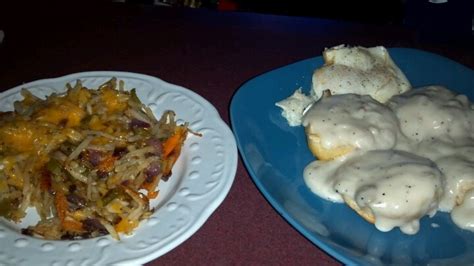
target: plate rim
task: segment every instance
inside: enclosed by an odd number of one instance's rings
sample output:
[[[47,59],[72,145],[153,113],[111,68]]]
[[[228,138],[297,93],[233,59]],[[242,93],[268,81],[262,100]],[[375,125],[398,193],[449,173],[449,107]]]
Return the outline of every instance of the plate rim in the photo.
[[[205,98],[192,90],[179,85],[173,84],[157,77],[145,74],[123,71],[117,71],[108,70],[104,71],[88,71],[72,73],[60,76],[39,79],[23,83],[0,92],[0,99],[19,94],[22,88],[34,87],[61,82],[66,85],[63,81],[76,79],[107,78],[117,77],[119,79],[125,78],[147,80],[153,85],[154,89],[158,88],[167,92],[176,92],[202,104],[204,109],[207,113],[203,120],[207,121],[211,121],[213,126],[218,130],[223,139],[224,146],[226,146],[225,154],[223,161],[228,164],[223,167],[225,170],[222,177],[222,184],[216,195],[209,200],[199,213],[195,214],[191,224],[186,229],[175,236],[164,246],[150,251],[149,254],[138,257],[121,259],[112,263],[122,263],[134,265],[146,263],[166,254],[180,245],[197,232],[209,219],[221,205],[229,193],[235,180],[238,164],[238,151],[235,137],[230,127],[222,118],[216,107]],[[22,239],[29,239],[34,242],[52,242],[56,243],[61,242],[65,244],[74,242],[67,240],[47,240],[21,235]],[[15,231],[7,227],[2,221],[0,228],[0,236],[6,235],[5,231]],[[177,184],[176,191],[170,196],[168,200],[173,198],[182,184]],[[96,240],[100,238],[91,238],[93,239],[75,240],[80,241]],[[111,240],[112,245],[119,245],[120,242],[115,242]],[[70,253],[70,257],[62,259],[74,258],[74,253]],[[1,241],[0,246],[6,245],[5,241]],[[6,260],[1,255],[0,262]],[[14,106],[8,106],[11,110]],[[106,238],[111,238],[107,234]],[[133,238],[133,236],[126,238]]]

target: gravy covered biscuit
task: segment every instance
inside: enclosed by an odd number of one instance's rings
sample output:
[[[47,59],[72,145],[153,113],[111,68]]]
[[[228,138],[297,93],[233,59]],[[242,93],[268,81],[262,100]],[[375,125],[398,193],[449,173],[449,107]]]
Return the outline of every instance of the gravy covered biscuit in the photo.
[[[437,139],[447,142],[452,142],[455,140],[465,142],[474,137],[474,109],[466,96],[457,94],[442,86],[429,86],[417,89],[392,97],[387,104],[395,113],[400,121],[401,129],[405,136],[416,142]]]
[[[424,215],[432,216],[436,211],[449,212],[454,223],[461,228],[474,231],[474,216],[469,214],[473,208],[474,172],[473,108],[466,96],[457,94],[441,86],[430,86],[421,88],[395,96],[385,104],[377,102],[369,96],[346,94],[323,97],[308,110],[303,119],[310,149],[318,159],[307,166],[304,172],[305,183],[314,193],[327,200],[345,203],[367,221],[374,224],[380,231],[388,231],[395,227],[407,234],[415,234],[419,228],[419,221]],[[351,150],[340,152],[345,147],[352,147]]]
[[[354,47],[340,45],[323,51],[324,65],[314,71],[312,79],[312,87],[310,93],[307,95],[302,92],[301,88],[297,89],[291,96],[276,103],[276,105],[282,109],[282,115],[288,122],[289,126],[297,126],[301,125],[301,119],[307,107],[317,100],[322,97],[324,91],[330,91],[331,95],[351,93],[361,95],[369,95],[377,101],[384,103],[394,95],[403,93],[411,89],[410,83],[403,73],[393,61],[390,56],[386,48],[380,46],[368,48],[358,46]]]
[[[474,189],[474,162],[471,152],[470,156],[459,154],[444,157],[437,160],[436,163],[445,175],[445,193],[443,198],[439,205],[439,209],[442,211],[450,212],[458,206],[462,204],[465,199],[466,193],[468,191]]]
[[[354,156],[338,163],[338,168],[324,167],[311,163],[305,170],[304,175],[305,181],[311,189],[325,198],[338,200],[338,194],[344,202],[366,220],[374,224],[380,231],[389,231],[395,227],[399,227],[405,234],[415,234],[419,228],[419,219],[426,215],[432,216],[436,213],[437,207],[443,193],[443,175],[436,165],[432,161],[407,152],[391,150],[375,150],[364,153],[359,156]],[[326,182],[314,182],[315,177]],[[320,187],[314,187],[316,183]]]
[[[411,87],[410,83],[402,72],[392,60],[386,48],[380,46],[368,48],[358,46],[352,47],[341,45],[325,50],[323,53],[325,63],[323,67],[316,69],[313,75],[313,82],[312,89],[316,97],[319,98],[325,90],[330,90],[332,95],[337,94],[353,93],[363,95],[369,95],[378,101],[384,103],[393,96],[409,90]]]
[[[312,91],[307,96],[298,91],[297,97],[308,100],[304,103],[295,101],[282,101],[288,110],[289,104],[302,104],[299,109],[292,105],[291,110],[298,111],[292,119],[301,115],[300,121],[304,128],[309,149],[317,159],[306,166],[303,175],[306,184],[311,191],[323,199],[338,203],[344,203],[367,221],[373,224],[381,231],[389,231],[397,227],[405,234],[415,234],[419,229],[419,222],[422,217],[434,215],[438,211],[450,213],[453,223],[460,228],[474,232],[474,105],[466,96],[439,85],[410,89],[410,84],[404,75],[391,59],[386,49],[380,46],[371,48],[338,46],[324,51],[325,64],[314,71]],[[312,96],[313,102],[307,103]]]
[[[390,149],[395,146],[397,137],[399,131],[398,124],[398,120],[390,109],[376,101],[369,96],[352,94],[343,94],[339,95],[325,96],[318,100],[305,114],[303,118],[302,123],[305,128],[308,144],[311,151],[319,160],[330,160],[348,153],[354,150]]]

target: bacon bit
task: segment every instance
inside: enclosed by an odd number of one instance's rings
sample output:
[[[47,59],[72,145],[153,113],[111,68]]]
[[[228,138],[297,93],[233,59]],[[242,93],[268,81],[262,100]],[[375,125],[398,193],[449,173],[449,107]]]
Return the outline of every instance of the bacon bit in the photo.
[[[45,171],[42,172],[42,175],[40,181],[40,189],[43,191],[49,191],[51,187],[52,183],[51,175],[50,172],[45,170]]]
[[[55,191],[55,196],[54,201],[58,217],[61,223],[61,226],[63,230],[75,232],[79,232],[83,231],[82,223],[74,220],[72,219],[67,219],[67,214],[68,202],[66,197],[62,191],[58,190]]]
[[[98,166],[98,170],[104,172],[110,172],[113,168],[115,162],[117,158],[113,156],[107,156],[100,162]]]
[[[65,219],[61,224],[63,229],[70,232],[82,232],[83,230],[83,225],[82,223],[75,220],[69,219]]]

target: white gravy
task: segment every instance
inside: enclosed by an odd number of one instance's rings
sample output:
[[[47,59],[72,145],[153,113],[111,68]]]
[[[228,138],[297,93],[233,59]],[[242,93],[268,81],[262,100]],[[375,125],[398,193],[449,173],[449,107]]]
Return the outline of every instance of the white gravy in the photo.
[[[458,226],[463,229],[474,231],[474,189],[470,189],[465,195],[463,202],[452,210],[451,215],[453,222]]]
[[[379,149],[390,149],[396,146],[399,131],[398,120],[394,113],[386,106],[376,101],[368,95],[346,94],[341,94],[322,98],[309,109],[303,117],[302,125],[313,134],[317,134],[321,139],[322,146],[327,149],[335,148],[339,146],[352,146],[358,149],[368,150]]]
[[[323,54],[325,64],[313,73],[312,91],[318,100],[325,90],[330,90],[333,95],[350,93],[363,94],[367,94],[371,96],[376,100],[384,103],[393,96],[405,92],[411,88],[409,81],[392,60],[386,48],[379,46],[369,48],[361,47],[348,47],[343,45],[326,49]]]
[[[431,86],[414,90],[392,97],[386,105],[378,103],[369,97],[352,94],[336,95],[321,99],[312,106],[303,117],[303,126],[320,136],[323,146],[330,149],[342,145],[351,145],[356,149],[348,154],[330,161],[314,161],[305,168],[304,175],[305,182],[314,193],[325,199],[335,202],[344,202],[343,198],[356,203],[359,208],[371,213],[375,218],[374,224],[380,231],[388,231],[398,226],[403,233],[414,234],[419,230],[419,219],[426,215],[433,216],[437,211],[450,212],[452,219],[461,228],[474,231],[474,109],[466,96],[456,94],[443,87]]]

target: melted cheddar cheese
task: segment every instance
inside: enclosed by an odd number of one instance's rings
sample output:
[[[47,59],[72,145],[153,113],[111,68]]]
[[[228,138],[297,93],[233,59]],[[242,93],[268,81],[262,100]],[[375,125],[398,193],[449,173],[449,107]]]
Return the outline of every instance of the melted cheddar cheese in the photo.
[[[51,123],[57,125],[61,125],[67,127],[74,127],[79,125],[86,114],[85,110],[76,104],[72,102],[65,98],[56,98],[49,103],[46,107],[39,110],[33,115],[38,121],[42,121]]]
[[[115,90],[107,88],[105,88],[101,90],[102,93],[101,98],[103,102],[107,109],[108,113],[123,112],[127,108],[127,104],[128,98],[120,97],[121,96],[119,92]]]

